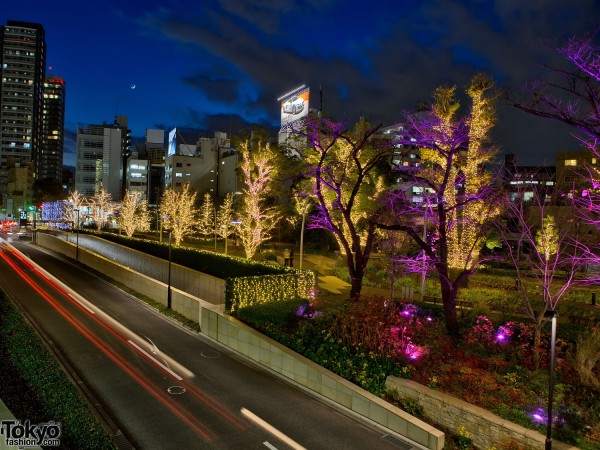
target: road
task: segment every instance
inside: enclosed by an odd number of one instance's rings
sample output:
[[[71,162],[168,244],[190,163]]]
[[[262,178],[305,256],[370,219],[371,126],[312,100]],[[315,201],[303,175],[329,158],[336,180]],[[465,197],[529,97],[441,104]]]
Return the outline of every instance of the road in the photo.
[[[0,285],[44,331],[135,447],[140,449],[191,448],[222,449],[284,449],[288,448],[327,449],[410,449],[411,445],[356,420],[314,397],[232,354],[209,339],[174,324],[129,295],[71,263],[30,244],[0,240]]]

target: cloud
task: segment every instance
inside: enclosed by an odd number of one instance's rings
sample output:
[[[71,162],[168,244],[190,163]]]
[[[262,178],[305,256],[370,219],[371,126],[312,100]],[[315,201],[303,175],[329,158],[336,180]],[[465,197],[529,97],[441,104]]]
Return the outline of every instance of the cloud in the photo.
[[[317,106],[318,98],[317,86],[323,86],[323,108],[338,119],[356,120],[361,114],[376,122],[389,124],[402,120],[402,112],[429,98],[436,87],[443,84],[457,85],[461,92],[475,73],[482,71],[491,73],[501,86],[517,89],[528,80],[546,74],[543,64],[561,64],[561,57],[548,49],[548,42],[587,30],[595,5],[593,0],[584,0],[575,5],[565,3],[561,0],[534,0],[525,4],[516,0],[449,2],[442,0],[431,0],[405,6],[390,1],[390,7],[372,8],[355,15],[350,13],[357,2],[307,2],[255,0],[247,2],[221,0],[218,5],[208,4],[200,14],[182,16],[166,9],[147,14],[141,24],[164,38],[193,50],[204,70],[186,76],[184,80],[189,85],[204,92],[209,99],[226,103],[239,102],[241,122],[262,121],[275,126],[279,119],[276,98],[294,86],[306,84],[312,87],[311,107]],[[555,151],[573,149],[575,145],[566,129],[553,123],[530,117],[499,104],[496,137],[503,150],[523,154],[524,163],[530,163]],[[230,117],[228,113],[203,113],[189,109],[190,122],[207,125],[207,117]],[[215,71],[203,60],[208,57],[213,61]]]

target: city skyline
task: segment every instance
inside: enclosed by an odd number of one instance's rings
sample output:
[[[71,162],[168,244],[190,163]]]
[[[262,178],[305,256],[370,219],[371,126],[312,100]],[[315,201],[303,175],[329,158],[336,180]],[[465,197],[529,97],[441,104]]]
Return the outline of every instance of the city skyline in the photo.
[[[555,1],[524,5],[519,2],[482,3],[478,1],[454,3],[438,1],[415,3],[383,1],[366,10],[359,2],[240,2],[236,1],[182,2],[105,2],[94,9],[93,17],[71,0],[56,5],[34,0],[27,8],[13,3],[3,7],[1,19],[40,23],[45,27],[47,47],[47,75],[62,76],[66,81],[65,164],[73,166],[77,124],[111,123],[115,115],[127,115],[134,138],[142,137],[146,128],[189,128],[210,134],[216,130],[235,133],[241,128],[257,124],[276,131],[280,117],[278,97],[301,83],[311,87],[310,107],[319,107],[319,87],[323,93],[323,109],[337,120],[356,121],[361,114],[377,124],[389,125],[402,120],[404,111],[413,111],[418,103],[429,100],[437,85],[455,84],[461,92],[475,73],[482,71],[492,74],[499,88],[517,92],[526,82],[547,75],[544,65],[558,66],[564,61],[550,48],[561,44],[567,37],[592,30],[596,1],[582,1],[574,6]],[[502,152],[516,153],[518,164],[554,165],[556,152],[579,149],[567,126],[530,116],[505,105],[503,98],[498,101],[498,123],[492,136]]]

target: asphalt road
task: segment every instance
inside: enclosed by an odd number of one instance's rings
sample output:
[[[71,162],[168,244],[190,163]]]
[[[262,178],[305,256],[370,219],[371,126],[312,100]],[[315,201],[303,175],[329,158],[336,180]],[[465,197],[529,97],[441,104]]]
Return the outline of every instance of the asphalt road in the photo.
[[[232,354],[206,337],[190,332],[166,319],[129,295],[71,263],[37,247],[12,240],[11,244],[27,257],[0,241],[0,284],[41,327],[134,446],[141,449],[277,449],[296,448],[319,449],[408,449],[412,447],[381,430],[367,426],[316,398]],[[49,274],[40,273],[30,260],[45,269]],[[55,283],[49,273],[71,288]]]

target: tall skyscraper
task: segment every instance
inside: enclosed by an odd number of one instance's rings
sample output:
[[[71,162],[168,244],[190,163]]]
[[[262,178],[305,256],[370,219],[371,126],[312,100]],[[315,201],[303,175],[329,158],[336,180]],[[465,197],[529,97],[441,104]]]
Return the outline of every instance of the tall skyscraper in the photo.
[[[5,197],[12,195],[8,191],[9,161],[33,162],[34,168],[37,168],[41,149],[43,128],[42,123],[44,78],[45,74],[46,54],[45,31],[42,25],[29,22],[7,21],[7,25],[0,27],[0,74],[2,81],[0,88],[0,193]]]
[[[48,76],[44,83],[43,122],[43,129],[42,142],[36,167],[37,174],[37,178],[41,180],[48,179],[54,180],[58,183],[62,182],[64,134],[65,98],[65,82],[61,77],[53,76]]]

